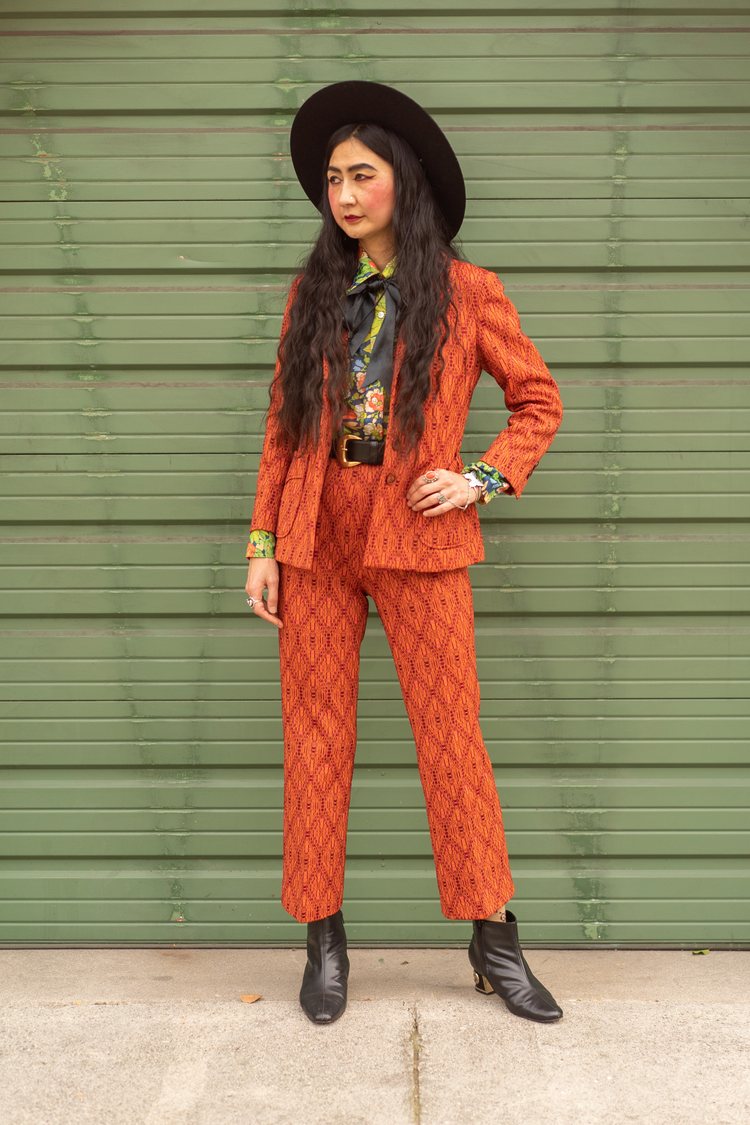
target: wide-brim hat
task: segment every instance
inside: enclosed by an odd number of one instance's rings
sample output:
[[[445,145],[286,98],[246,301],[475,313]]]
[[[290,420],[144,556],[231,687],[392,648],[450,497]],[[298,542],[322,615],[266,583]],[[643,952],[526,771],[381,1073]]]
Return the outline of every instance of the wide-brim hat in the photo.
[[[324,157],[329,136],[338,128],[349,123],[375,123],[394,131],[410,144],[420,161],[449,229],[449,237],[453,238],[462,224],[466,202],[465,182],[457,157],[445,134],[428,112],[410,97],[388,85],[376,82],[352,80],[333,83],[312,94],[297,110],[290,131],[290,149],[293,166],[303,189],[318,210],[322,210],[324,183]]]

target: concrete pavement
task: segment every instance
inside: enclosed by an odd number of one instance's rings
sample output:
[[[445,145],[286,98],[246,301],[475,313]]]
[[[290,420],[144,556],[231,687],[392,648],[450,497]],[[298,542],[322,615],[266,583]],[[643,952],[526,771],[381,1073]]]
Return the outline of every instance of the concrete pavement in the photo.
[[[0,1119],[3,1125],[245,1125],[484,1125],[578,1125],[640,1122],[659,1125],[748,1125],[750,1114],[750,952],[570,950],[524,949],[530,966],[564,1008],[564,1018],[547,1026],[513,1016],[498,997],[476,993],[465,949],[352,948],[348,1010],[330,1027],[312,1025],[297,1003],[305,949],[118,949],[0,950]]]

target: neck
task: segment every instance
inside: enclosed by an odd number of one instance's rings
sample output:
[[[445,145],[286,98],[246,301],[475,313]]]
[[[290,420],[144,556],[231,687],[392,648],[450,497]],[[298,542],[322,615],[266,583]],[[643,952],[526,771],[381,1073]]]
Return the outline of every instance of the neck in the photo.
[[[376,235],[366,240],[360,240],[360,245],[380,270],[382,270],[394,256],[396,251],[391,235],[385,233],[380,235]]]

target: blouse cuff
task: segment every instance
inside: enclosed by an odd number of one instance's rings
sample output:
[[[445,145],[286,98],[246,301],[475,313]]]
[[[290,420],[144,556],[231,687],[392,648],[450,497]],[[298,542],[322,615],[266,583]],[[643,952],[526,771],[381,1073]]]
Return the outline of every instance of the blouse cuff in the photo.
[[[510,483],[500,471],[482,460],[478,460],[462,467],[461,472],[472,484],[477,484],[482,488],[477,502],[485,504],[502,492],[508,492],[511,488]]]
[[[275,558],[275,551],[276,537],[274,533],[263,529],[257,529],[250,532],[248,542],[246,553],[246,558]]]

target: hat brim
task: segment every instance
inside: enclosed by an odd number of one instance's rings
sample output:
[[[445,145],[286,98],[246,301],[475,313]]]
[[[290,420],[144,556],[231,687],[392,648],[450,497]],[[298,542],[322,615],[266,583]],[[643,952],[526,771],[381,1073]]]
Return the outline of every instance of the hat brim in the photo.
[[[447,138],[430,114],[411,98],[388,85],[369,81],[342,81],[322,88],[307,98],[297,111],[290,130],[290,151],[293,165],[302,188],[318,210],[322,210],[325,149],[330,136],[337,128],[349,123],[376,123],[394,131],[410,144],[421,162],[438,204],[447,222],[450,238],[454,237],[463,222],[466,202],[465,183],[457,157]]]

